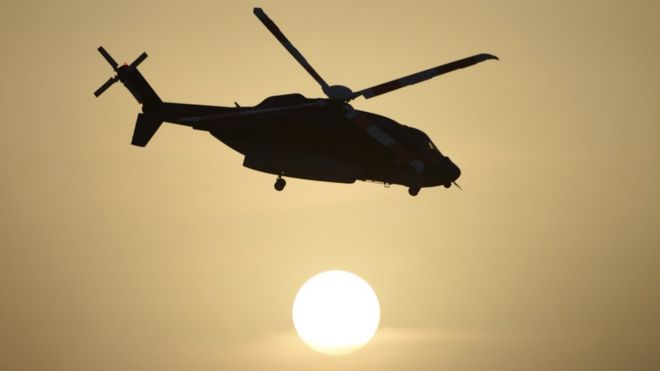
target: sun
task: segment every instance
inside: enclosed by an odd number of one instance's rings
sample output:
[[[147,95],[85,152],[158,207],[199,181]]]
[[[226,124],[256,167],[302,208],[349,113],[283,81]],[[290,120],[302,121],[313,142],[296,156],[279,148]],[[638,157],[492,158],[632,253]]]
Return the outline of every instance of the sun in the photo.
[[[375,292],[366,281],[354,274],[346,271],[333,270],[320,273],[309,279],[299,290],[293,303],[293,320],[296,331],[302,340],[310,347],[319,352],[330,355],[343,355],[353,352],[368,343],[375,334],[380,320],[380,306]]]

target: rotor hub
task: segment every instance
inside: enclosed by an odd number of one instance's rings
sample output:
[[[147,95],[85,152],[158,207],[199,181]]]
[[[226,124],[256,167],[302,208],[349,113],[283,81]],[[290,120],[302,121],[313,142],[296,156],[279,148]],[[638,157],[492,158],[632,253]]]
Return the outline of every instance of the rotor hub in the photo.
[[[329,98],[333,100],[346,101],[351,99],[353,95],[353,91],[349,88],[345,86],[341,85],[333,85],[323,89],[323,91]]]

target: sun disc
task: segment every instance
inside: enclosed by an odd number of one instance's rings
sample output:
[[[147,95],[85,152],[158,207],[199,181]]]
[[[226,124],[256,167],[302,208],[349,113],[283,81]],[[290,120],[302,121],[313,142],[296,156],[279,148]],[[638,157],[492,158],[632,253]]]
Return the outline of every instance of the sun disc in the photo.
[[[332,355],[341,355],[350,353],[360,348],[369,342],[377,330],[380,318],[380,309],[378,300],[374,291],[367,282],[355,274],[344,271],[333,270],[320,273],[309,279],[300,289],[294,301],[293,310],[293,320],[295,329],[302,340],[311,348],[322,353]]]

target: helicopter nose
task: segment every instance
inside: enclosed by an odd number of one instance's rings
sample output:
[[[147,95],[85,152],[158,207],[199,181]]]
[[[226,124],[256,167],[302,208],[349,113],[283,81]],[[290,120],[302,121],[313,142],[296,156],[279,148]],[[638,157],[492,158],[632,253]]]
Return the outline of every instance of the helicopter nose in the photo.
[[[451,161],[448,157],[444,157],[444,161],[438,164],[437,171],[437,178],[438,183],[443,185],[447,188],[461,176],[461,171],[459,167]]]
[[[457,180],[460,176],[461,175],[461,171],[459,167],[455,164],[449,160],[449,172],[448,170],[451,180],[452,178],[452,182]]]

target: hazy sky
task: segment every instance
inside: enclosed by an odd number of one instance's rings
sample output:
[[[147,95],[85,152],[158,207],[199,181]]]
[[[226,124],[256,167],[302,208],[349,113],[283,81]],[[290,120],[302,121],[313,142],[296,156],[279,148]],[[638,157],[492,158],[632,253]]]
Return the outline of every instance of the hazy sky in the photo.
[[[2,54],[0,161],[0,370],[27,370],[292,370],[660,370],[660,161],[660,3],[656,1],[359,1],[324,1],[54,2],[0,0],[0,50]],[[139,106],[121,85],[115,85],[97,100],[91,93],[111,75],[111,69],[95,49],[102,44],[121,64],[147,51],[151,56],[139,67],[163,100],[220,105],[254,105],[269,95],[298,92],[313,98],[323,93],[252,14],[252,6],[262,6],[328,82],[359,89],[483,51],[501,58],[367,101],[358,98],[353,105],[424,130],[464,171],[460,183],[465,190],[424,189],[413,199],[404,188],[362,183],[343,185],[290,179],[284,192],[273,191],[274,176],[242,168],[242,157],[206,133],[165,124],[145,149],[129,145]],[[332,358],[309,350],[294,334],[290,310],[296,290],[312,275],[328,269],[347,269],[368,281],[381,299],[382,324],[373,342],[352,355]]]

